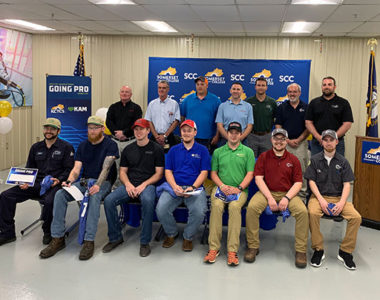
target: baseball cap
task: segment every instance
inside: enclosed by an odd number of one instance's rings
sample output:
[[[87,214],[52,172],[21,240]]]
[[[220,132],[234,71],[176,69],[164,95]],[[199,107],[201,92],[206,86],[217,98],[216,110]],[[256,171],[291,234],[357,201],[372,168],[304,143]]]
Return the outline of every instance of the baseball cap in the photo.
[[[338,139],[337,133],[334,130],[328,129],[322,132],[322,140],[325,136],[329,136],[335,139]]]
[[[138,126],[144,128],[150,128],[150,124],[148,120],[141,118],[137,120],[136,120],[132,127],[133,130],[136,126]]]
[[[190,128],[194,128],[196,131],[197,129],[196,123],[192,120],[188,119],[184,121],[183,121],[180,126],[180,128],[181,128],[186,125],[192,127]]]
[[[242,128],[240,123],[238,122],[231,122],[228,126],[227,131],[229,131],[233,129],[238,130],[236,131],[242,132]]]
[[[43,125],[44,126],[49,126],[53,127],[57,129],[61,129],[61,123],[58,119],[54,118],[47,118]]]
[[[90,116],[88,119],[87,124],[93,124],[97,125],[104,126],[104,121],[101,117],[94,115],[96,116]]]
[[[281,128],[277,128],[273,130],[272,133],[272,137],[278,134],[282,134],[283,135],[287,138],[288,138],[288,133],[285,129]]]
[[[200,81],[205,82],[208,86],[208,79],[207,78],[203,76],[200,76],[198,77],[194,80],[196,84],[199,80]]]

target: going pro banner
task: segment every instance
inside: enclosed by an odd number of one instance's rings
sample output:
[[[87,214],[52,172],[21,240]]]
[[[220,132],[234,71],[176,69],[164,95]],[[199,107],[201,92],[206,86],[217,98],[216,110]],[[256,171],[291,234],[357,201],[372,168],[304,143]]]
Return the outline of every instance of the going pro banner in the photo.
[[[46,110],[48,119],[50,117],[59,119],[62,126],[60,136],[63,139],[71,143],[76,150],[79,144],[79,143],[87,138],[87,120],[91,113],[91,77],[73,76],[62,76],[48,75],[46,79],[47,97],[46,95],[47,103]]]
[[[157,90],[157,82],[161,80],[167,80],[170,85],[169,97],[178,101],[179,103],[188,95],[195,92],[195,86],[194,79],[200,76],[204,76],[208,78],[209,86],[208,90],[220,97],[222,103],[230,97],[230,87],[233,82],[238,82],[242,84],[244,91],[242,99],[255,95],[255,82],[258,77],[263,77],[267,78],[268,86],[267,94],[275,99],[279,105],[287,98],[287,86],[292,83],[296,83],[300,85],[302,90],[300,99],[308,104],[309,98],[310,60],[259,60],[237,59],[213,59],[191,58],[173,58],[149,57],[149,66],[148,101],[149,102],[158,97]]]

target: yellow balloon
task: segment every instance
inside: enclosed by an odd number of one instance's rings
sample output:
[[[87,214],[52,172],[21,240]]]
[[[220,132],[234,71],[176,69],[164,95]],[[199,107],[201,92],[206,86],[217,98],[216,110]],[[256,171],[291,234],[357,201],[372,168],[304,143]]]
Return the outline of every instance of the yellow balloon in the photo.
[[[6,117],[10,114],[12,110],[12,106],[11,105],[8,101],[4,100],[0,101],[0,117]]]
[[[107,135],[112,135],[112,134],[106,125],[104,123],[105,128],[104,133]]]

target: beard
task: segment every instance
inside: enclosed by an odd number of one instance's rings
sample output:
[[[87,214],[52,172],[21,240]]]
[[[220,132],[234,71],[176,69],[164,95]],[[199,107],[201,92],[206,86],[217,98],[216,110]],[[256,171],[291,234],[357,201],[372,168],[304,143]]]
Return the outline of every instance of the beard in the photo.
[[[330,97],[333,93],[334,92],[328,91],[323,91],[323,96],[328,97]]]
[[[331,153],[335,151],[335,148],[324,148],[324,152],[325,151],[329,153]]]
[[[44,133],[44,136],[45,140],[55,140],[53,139],[57,138],[58,134],[48,133]]]
[[[97,134],[91,134],[93,135],[88,134],[88,139],[91,143],[95,143],[99,142],[102,138],[103,137],[103,133],[101,132]]]

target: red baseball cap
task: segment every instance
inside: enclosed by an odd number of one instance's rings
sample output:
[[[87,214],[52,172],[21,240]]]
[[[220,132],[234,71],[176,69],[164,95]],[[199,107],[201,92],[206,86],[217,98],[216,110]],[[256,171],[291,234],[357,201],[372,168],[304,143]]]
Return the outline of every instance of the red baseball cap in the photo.
[[[150,128],[150,124],[148,120],[141,118],[137,120],[136,120],[133,126],[132,125],[132,129],[133,129],[137,126],[144,128]]]
[[[186,125],[192,127],[190,128],[194,128],[196,131],[197,129],[196,123],[192,120],[188,119],[184,121],[183,121],[180,126],[180,128],[181,128]]]

